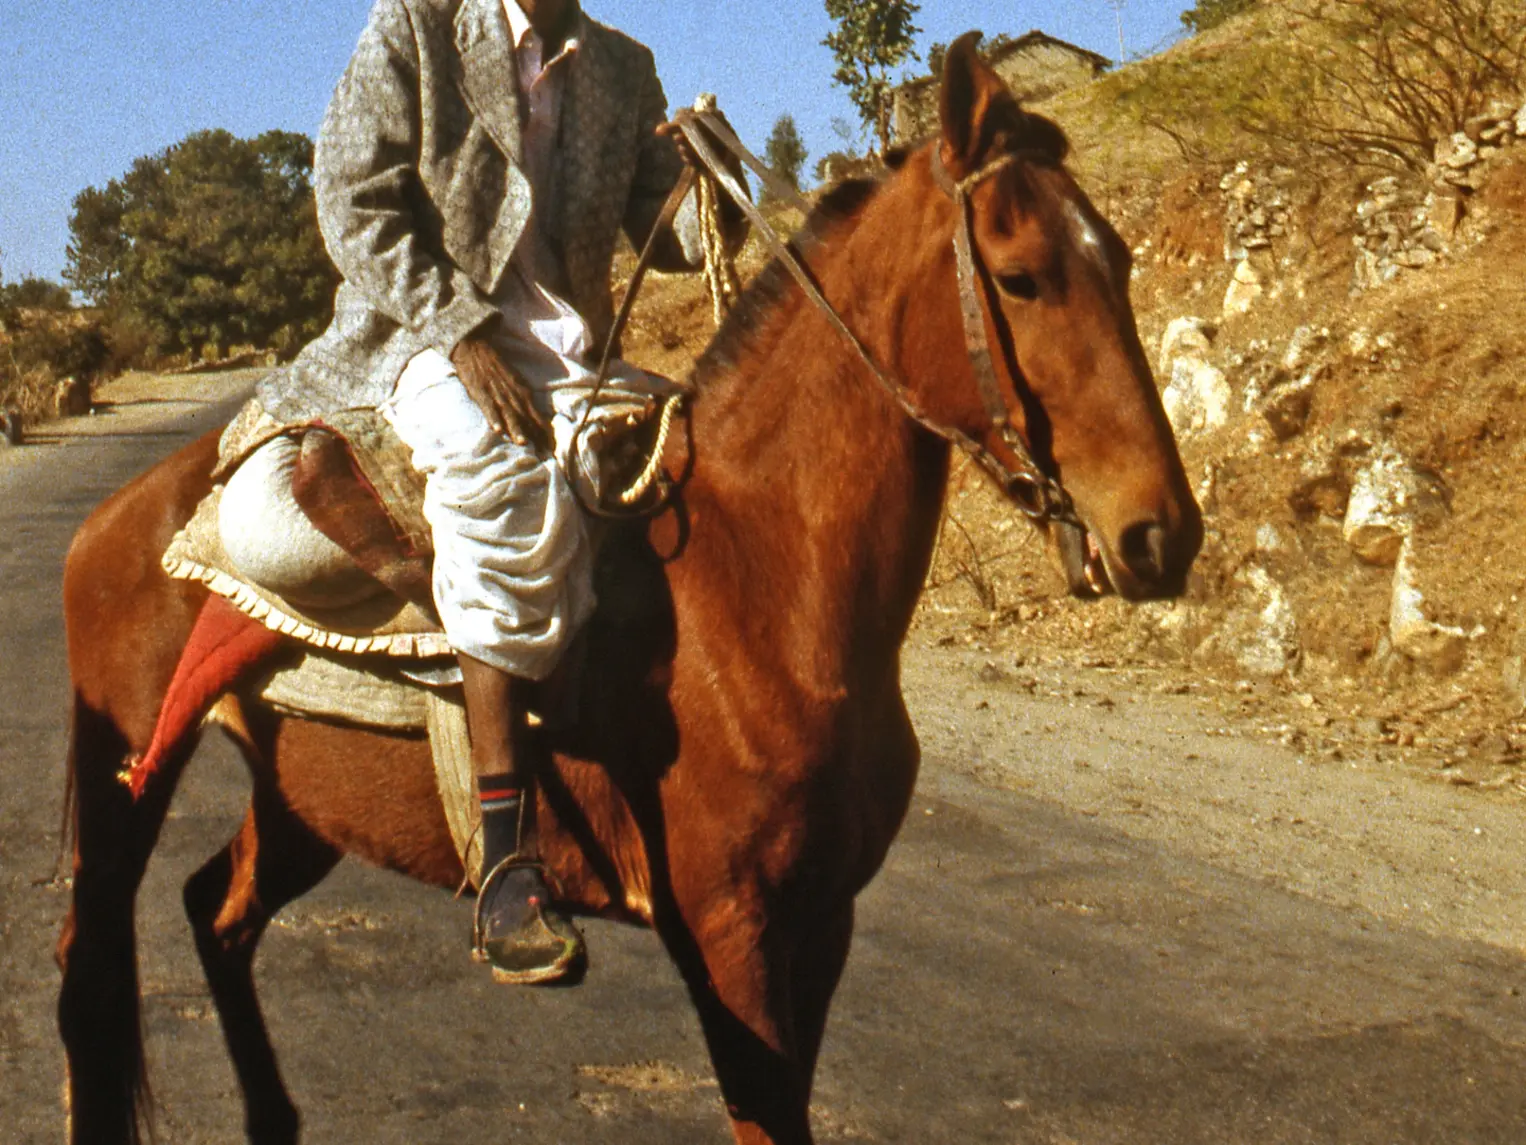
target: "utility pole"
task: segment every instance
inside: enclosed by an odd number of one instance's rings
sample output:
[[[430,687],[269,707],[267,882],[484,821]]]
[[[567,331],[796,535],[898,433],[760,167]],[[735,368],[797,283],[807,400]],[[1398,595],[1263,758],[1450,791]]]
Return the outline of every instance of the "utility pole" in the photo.
[[[1124,33],[1122,21],[1122,12],[1128,0],[1106,0],[1107,4],[1114,11],[1117,31],[1119,50],[1118,63],[1121,67],[1126,61],[1126,51]]]

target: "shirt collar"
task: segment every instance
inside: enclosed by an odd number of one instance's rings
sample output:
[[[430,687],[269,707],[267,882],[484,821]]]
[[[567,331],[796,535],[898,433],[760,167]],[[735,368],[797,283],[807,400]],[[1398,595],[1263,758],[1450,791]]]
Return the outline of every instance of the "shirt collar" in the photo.
[[[501,0],[506,14],[511,34],[512,46],[516,51],[524,45],[527,36],[538,36],[517,0]],[[563,48],[563,53],[570,52],[578,48],[584,34],[584,22],[586,18],[579,5],[575,20]]]
[[[527,35],[533,34],[533,30],[528,18],[516,0],[501,0],[510,27],[512,46],[517,50],[523,43]]]

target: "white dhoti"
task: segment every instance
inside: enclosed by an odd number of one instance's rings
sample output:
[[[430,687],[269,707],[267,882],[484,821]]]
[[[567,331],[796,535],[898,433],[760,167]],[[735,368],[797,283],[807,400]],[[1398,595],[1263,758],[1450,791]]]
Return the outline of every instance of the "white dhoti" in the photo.
[[[660,392],[664,383],[627,364],[617,363],[583,434],[577,434],[596,377],[587,362],[590,346],[587,325],[568,305],[539,291],[544,308],[522,333],[507,329],[494,337],[499,353],[532,392],[538,409],[551,420],[556,456],[546,457],[494,431],[443,355],[431,349],[413,358],[380,411],[412,452],[413,465],[426,479],[424,515],[431,528],[435,551],[433,592],[446,636],[457,650],[521,678],[542,679],[551,672],[579,626],[594,611],[593,557],[587,521],[571,483],[577,480],[585,496],[598,496],[598,450],[606,424]]]
[[[555,452],[550,458],[493,430],[443,354],[429,350],[412,359],[380,411],[412,453],[413,466],[426,477],[423,511],[434,542],[433,593],[447,639],[456,650],[521,678],[539,680],[548,675],[595,604],[589,522],[572,484],[593,504],[601,494],[598,452],[608,429],[671,391],[671,384],[618,361],[583,427],[596,375],[587,363],[589,331],[570,306],[536,288],[531,299],[517,298],[517,324],[504,323],[493,342],[552,424]],[[300,604],[341,607],[378,590],[378,586],[308,521],[290,492],[299,445],[281,436],[258,449],[231,477],[222,497],[220,529],[225,550],[239,574]]]

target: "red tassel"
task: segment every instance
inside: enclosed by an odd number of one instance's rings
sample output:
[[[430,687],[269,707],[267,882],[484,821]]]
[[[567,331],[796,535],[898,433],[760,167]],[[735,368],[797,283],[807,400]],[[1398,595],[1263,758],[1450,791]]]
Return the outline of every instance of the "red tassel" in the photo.
[[[279,648],[286,638],[247,616],[222,596],[211,594],[198,616],[161,707],[151,742],[144,754],[131,760],[121,778],[137,800],[168,757],[198,728],[218,699]]]

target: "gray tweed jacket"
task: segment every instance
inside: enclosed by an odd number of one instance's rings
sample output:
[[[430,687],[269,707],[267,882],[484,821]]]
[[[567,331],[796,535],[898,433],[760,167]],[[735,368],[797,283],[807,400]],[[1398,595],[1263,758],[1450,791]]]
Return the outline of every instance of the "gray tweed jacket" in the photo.
[[[346,408],[372,408],[388,397],[407,362],[426,347],[448,352],[496,310],[492,301],[530,216],[530,188],[517,163],[522,156],[513,47],[501,0],[376,0],[368,25],[327,112],[316,152],[315,179],[320,225],[331,256],[342,276],[332,325],[291,363],[264,378],[257,393],[267,412],[285,423],[305,422]],[[585,16],[562,103],[560,202],[548,219],[562,249],[570,297],[601,345],[613,320],[609,273],[620,228],[642,246],[682,168],[673,143],[653,133],[667,117],[666,100],[647,47]],[[693,268],[698,256],[697,236],[682,232],[661,239],[656,267],[672,270]]]

